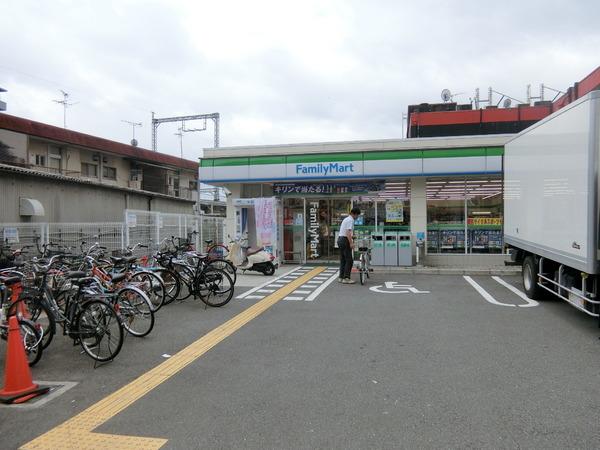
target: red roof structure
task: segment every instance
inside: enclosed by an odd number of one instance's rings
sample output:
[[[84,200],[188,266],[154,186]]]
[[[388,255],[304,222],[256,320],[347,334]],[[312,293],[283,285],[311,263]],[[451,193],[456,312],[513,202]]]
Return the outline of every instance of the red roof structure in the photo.
[[[37,137],[114,154],[135,160],[171,166],[182,169],[191,170],[197,172],[198,168],[198,162],[192,161],[153,151],[70,130],[10,115],[0,112],[0,128]]]

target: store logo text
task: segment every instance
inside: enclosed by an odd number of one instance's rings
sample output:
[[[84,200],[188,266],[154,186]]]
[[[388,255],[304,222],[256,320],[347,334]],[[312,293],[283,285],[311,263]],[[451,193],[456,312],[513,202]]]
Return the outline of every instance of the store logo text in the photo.
[[[343,164],[339,163],[335,163],[319,163],[307,165],[308,164],[296,164],[296,174],[308,175],[309,174],[323,175],[323,176],[335,174],[343,174],[354,173],[354,164],[352,163]]]
[[[319,245],[319,221],[318,212],[319,202],[310,202],[309,219],[309,227],[308,231],[310,240],[310,258],[315,259],[319,257],[319,253],[318,249]]]

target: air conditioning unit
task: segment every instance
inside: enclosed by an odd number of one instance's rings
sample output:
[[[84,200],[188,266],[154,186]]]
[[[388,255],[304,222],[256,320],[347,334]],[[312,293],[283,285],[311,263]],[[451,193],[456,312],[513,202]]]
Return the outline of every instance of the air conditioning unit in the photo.
[[[129,186],[130,188],[135,189],[141,190],[141,188],[142,182],[137,180],[132,180],[130,181],[129,182]]]

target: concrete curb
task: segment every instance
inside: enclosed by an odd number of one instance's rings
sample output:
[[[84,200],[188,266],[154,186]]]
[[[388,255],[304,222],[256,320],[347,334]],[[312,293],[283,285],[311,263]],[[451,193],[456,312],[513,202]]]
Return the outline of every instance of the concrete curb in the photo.
[[[373,266],[373,272],[383,274],[403,274],[412,275],[421,274],[444,275],[486,275],[497,276],[520,275],[521,271],[521,266],[491,267],[486,268],[478,267],[465,267],[461,268],[416,266],[412,267],[375,266]],[[332,264],[324,264],[330,266],[335,266]]]
[[[451,268],[429,267],[412,267],[408,268],[390,267],[374,267],[373,269],[375,273],[380,273],[393,274],[397,273],[402,274],[424,274],[447,275],[492,275],[496,276],[509,275],[517,275],[521,273],[521,267],[509,268]]]

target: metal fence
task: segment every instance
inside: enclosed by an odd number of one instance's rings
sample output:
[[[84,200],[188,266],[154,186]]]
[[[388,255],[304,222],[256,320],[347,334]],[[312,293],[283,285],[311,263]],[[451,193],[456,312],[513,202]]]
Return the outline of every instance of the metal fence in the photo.
[[[204,245],[204,241],[210,239],[217,243],[223,243],[225,234],[225,219],[221,217],[200,216],[132,210],[126,210],[124,216],[124,222],[86,223],[37,223],[33,224],[13,223],[0,224],[0,236],[2,243],[17,246],[51,243],[70,248],[72,252],[78,252],[81,242],[85,241],[88,246],[96,242],[105,247],[110,251],[121,250],[139,243],[155,248],[166,239],[174,238],[190,239],[197,249],[201,249]]]

